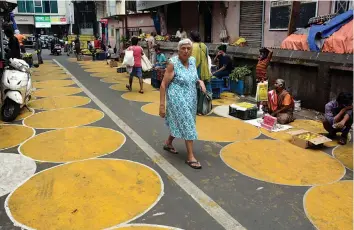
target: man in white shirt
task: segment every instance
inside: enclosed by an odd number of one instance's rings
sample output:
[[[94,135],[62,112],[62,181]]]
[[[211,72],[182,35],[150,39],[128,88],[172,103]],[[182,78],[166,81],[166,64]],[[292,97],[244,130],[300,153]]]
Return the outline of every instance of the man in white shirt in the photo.
[[[179,28],[176,33],[176,37],[180,38],[181,39],[189,38],[187,36],[186,30],[185,32],[183,28]]]
[[[156,61],[156,57],[155,46],[156,45],[155,40],[156,32],[152,32],[151,35],[151,36],[146,39],[148,48],[149,59],[152,65],[155,65]]]

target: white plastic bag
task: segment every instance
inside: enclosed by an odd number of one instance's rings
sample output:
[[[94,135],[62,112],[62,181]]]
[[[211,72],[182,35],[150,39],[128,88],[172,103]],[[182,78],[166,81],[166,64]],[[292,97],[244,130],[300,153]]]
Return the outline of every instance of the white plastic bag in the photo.
[[[208,62],[209,74],[212,75],[211,66],[212,68],[212,62],[210,57],[208,54]]]
[[[126,50],[125,53],[124,59],[122,64],[126,66],[134,66],[134,60],[133,51],[131,50]]]
[[[148,71],[152,69],[153,67],[151,63],[148,58],[147,58],[145,54],[144,54],[141,59],[142,69],[144,71]]]

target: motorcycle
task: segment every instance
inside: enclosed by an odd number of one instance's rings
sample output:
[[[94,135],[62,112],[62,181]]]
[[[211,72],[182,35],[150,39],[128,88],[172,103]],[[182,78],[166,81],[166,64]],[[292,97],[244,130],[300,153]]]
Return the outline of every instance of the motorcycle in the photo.
[[[58,45],[55,45],[52,51],[52,53],[55,55],[59,55],[57,56],[61,55],[62,49],[61,45],[57,44]]]
[[[26,107],[28,102],[31,98],[32,86],[31,78],[30,69],[29,65],[23,60],[18,59],[14,58],[9,58],[9,66],[5,67],[2,78],[1,85],[1,102],[2,100],[1,115],[3,122],[11,122],[16,119],[20,112],[21,108]]]

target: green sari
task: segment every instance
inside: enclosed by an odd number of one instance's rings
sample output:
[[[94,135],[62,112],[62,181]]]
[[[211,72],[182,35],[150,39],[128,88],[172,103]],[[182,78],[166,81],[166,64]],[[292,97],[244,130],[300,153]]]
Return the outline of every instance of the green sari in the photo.
[[[211,77],[211,75],[209,71],[208,58],[208,50],[207,46],[203,43],[193,43],[193,46],[192,55],[196,60],[196,65],[199,79],[205,81],[210,81]]]

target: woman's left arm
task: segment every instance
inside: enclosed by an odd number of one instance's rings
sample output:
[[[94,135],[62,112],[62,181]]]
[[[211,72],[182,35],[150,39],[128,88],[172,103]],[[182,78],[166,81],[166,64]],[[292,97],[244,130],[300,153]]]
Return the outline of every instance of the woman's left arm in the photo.
[[[204,92],[206,92],[206,88],[204,82],[202,80],[198,80],[197,83],[198,84],[200,85],[202,92],[206,93]]]

